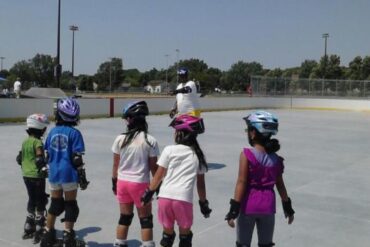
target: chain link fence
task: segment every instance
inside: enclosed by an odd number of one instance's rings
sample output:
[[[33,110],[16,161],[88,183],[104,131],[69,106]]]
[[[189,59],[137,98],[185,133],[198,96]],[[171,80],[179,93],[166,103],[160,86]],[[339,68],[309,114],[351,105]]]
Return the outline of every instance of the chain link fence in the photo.
[[[251,83],[253,95],[264,96],[295,96],[332,97],[352,97],[366,98],[370,97],[370,80],[342,80],[320,79],[302,79],[282,78],[278,78],[259,76],[251,76]]]

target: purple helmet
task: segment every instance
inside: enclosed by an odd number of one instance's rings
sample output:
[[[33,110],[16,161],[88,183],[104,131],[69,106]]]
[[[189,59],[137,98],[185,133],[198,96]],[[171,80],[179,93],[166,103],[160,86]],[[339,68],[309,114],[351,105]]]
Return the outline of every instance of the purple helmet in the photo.
[[[203,119],[189,115],[184,114],[178,116],[171,122],[169,126],[172,127],[177,130],[183,130],[198,134],[204,133],[205,128],[204,127]]]
[[[57,103],[57,113],[61,118],[63,120],[66,122],[77,122],[79,121],[80,109],[78,102],[73,98],[69,97],[70,98],[59,99]]]

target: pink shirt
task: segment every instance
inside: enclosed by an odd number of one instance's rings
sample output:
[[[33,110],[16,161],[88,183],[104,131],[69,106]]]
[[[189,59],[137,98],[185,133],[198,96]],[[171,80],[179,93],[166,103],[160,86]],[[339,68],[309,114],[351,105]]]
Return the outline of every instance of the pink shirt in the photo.
[[[274,214],[276,211],[276,202],[274,188],[277,177],[281,175],[284,169],[283,158],[274,153],[270,154],[256,150],[255,148],[244,148],[244,153],[248,161],[248,181],[245,198],[243,198],[241,210],[244,214]]]

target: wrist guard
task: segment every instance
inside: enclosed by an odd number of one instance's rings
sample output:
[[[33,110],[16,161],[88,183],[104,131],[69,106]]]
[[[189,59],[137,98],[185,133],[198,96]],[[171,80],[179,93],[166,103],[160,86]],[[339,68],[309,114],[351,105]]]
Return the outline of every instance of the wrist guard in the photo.
[[[16,157],[16,161],[18,165],[22,165],[22,151],[19,151],[18,155]]]
[[[199,200],[199,204],[201,212],[205,218],[208,218],[209,217],[211,212],[212,212],[212,209],[209,208],[209,204],[208,200],[206,200],[203,202]]]
[[[115,195],[117,194],[117,178],[113,178],[112,176],[112,190]]]
[[[289,196],[287,201],[282,201],[282,205],[285,216],[285,217],[289,217],[294,215],[295,212],[292,207],[291,198],[290,200]]]
[[[229,211],[225,217],[225,221],[226,219],[227,221],[232,219],[236,219],[238,217],[240,210],[240,202],[235,201],[234,199],[230,199],[230,207]]]
[[[154,196],[155,191],[153,191],[148,188],[147,188],[144,193],[141,197],[141,203],[142,201],[144,205],[148,203],[152,200],[153,194]]]

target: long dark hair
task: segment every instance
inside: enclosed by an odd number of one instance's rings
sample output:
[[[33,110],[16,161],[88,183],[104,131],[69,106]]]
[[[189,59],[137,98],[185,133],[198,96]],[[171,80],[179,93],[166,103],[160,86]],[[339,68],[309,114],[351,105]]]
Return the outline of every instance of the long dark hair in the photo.
[[[123,148],[130,144],[135,137],[141,132],[144,132],[146,142],[151,148],[154,145],[150,143],[147,138],[148,130],[148,125],[146,121],[145,116],[139,116],[137,117],[133,117],[128,119],[127,132],[123,133],[125,136],[125,138],[121,146],[121,148]]]
[[[279,139],[272,138],[271,140],[271,135],[266,135],[268,136],[263,135],[259,132],[258,132],[256,128],[252,127],[249,127],[248,130],[248,137],[250,145],[253,146],[256,144],[258,144],[264,147],[265,151],[269,154],[277,152],[279,149],[280,151],[280,144],[278,140]],[[251,139],[250,132],[254,130],[256,132],[255,136],[253,140]]]
[[[182,130],[177,130],[175,133],[175,143],[185,145],[191,147],[192,149],[195,153],[196,154],[199,161],[199,168],[201,171],[202,165],[208,172],[208,166],[203,152],[199,145],[199,144],[196,138],[197,138],[197,134]]]

